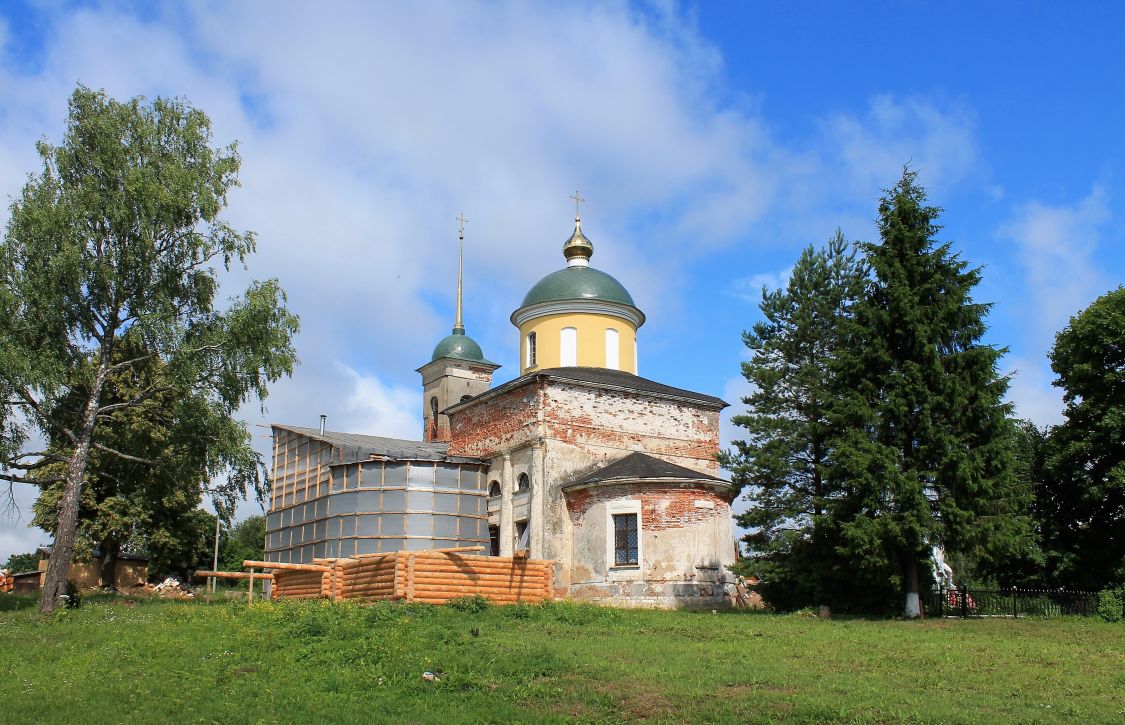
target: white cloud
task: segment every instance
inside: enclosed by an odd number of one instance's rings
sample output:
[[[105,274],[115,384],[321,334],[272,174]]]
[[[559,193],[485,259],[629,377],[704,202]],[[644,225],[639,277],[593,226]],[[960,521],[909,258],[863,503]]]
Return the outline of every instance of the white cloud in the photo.
[[[1063,421],[1062,391],[1052,386],[1053,374],[1045,360],[1040,362],[1020,357],[1008,357],[1005,362],[1011,366],[1012,379],[1006,398],[1015,405],[1015,415],[1020,418],[1029,420],[1041,427],[1055,425]]]
[[[731,405],[720,413],[720,444],[723,449],[731,447],[733,441],[745,438],[746,431],[734,425],[731,420],[734,416],[745,414],[749,410],[742,400],[753,393],[756,388],[741,375],[727,380],[724,385],[722,398]]]
[[[1071,317],[1108,289],[1108,283],[1094,261],[1094,256],[1102,230],[1111,217],[1107,193],[1097,184],[1085,198],[1071,205],[1049,205],[1035,201],[1017,208],[1011,218],[1000,228],[1000,237],[1016,243],[1027,278],[1027,284],[1035,314],[1028,316],[1028,322],[1039,343],[1049,342]]]
[[[1000,227],[999,237],[1016,245],[1025,274],[1026,297],[1020,300],[1024,335],[1023,356],[1010,362],[1017,371],[1008,396],[1016,405],[1018,414],[1044,426],[1062,421],[1061,391],[1050,386],[1054,377],[1047,357],[1055,336],[1071,319],[1108,288],[1109,282],[1097,265],[1094,258],[1103,229],[1112,218],[1107,194],[1102,187],[1095,185],[1088,196],[1072,204],[1050,205],[1035,201],[1017,207],[1008,221]]]
[[[375,375],[364,376],[347,367],[346,372],[352,383],[353,391],[348,401],[345,417],[341,422],[341,430],[407,439],[418,439],[421,433],[421,412],[419,392],[415,387],[397,387],[384,385]]]
[[[788,284],[793,268],[792,265],[776,272],[758,273],[734,280],[730,287],[730,292],[736,296],[755,304],[761,301],[763,288],[770,290],[784,289]]]
[[[871,192],[888,187],[899,178],[903,165],[909,162],[913,168],[921,170],[925,185],[931,193],[940,193],[976,170],[980,162],[976,140],[974,115],[964,103],[953,103],[941,108],[931,100],[918,97],[897,98],[891,95],[880,95],[871,99],[866,115],[860,117],[840,114],[829,116],[822,124],[836,161],[847,175],[847,183],[869,199]]]
[[[34,551],[38,546],[51,541],[51,536],[36,527],[31,526],[30,522],[33,515],[32,506],[36,498],[38,490],[33,486],[25,484],[14,484],[12,491],[14,498],[14,508],[6,490],[2,494],[4,504],[0,504],[0,567],[11,555]]]

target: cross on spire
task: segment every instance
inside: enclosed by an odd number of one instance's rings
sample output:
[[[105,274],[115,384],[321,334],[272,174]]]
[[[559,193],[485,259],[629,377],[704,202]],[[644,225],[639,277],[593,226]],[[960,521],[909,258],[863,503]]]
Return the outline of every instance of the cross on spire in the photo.
[[[464,232],[465,224],[469,221],[462,212],[455,218],[459,223],[459,238],[463,240],[464,236]]]
[[[575,201],[576,207],[576,220],[580,219],[580,203],[587,201],[580,196],[579,192],[576,190],[574,194],[569,197],[571,199]]]

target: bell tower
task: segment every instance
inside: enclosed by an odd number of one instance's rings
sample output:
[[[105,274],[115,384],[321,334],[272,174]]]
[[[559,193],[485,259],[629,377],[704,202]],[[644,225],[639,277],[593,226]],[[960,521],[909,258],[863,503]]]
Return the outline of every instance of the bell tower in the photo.
[[[459,223],[459,248],[455,322],[451,334],[439,342],[435,348],[430,362],[417,369],[423,378],[423,441],[446,441],[450,440],[449,419],[440,412],[457,403],[487,391],[491,385],[492,373],[501,366],[485,359],[479,344],[466,334],[462,318],[462,282],[464,226],[468,221],[462,213],[457,219]]]

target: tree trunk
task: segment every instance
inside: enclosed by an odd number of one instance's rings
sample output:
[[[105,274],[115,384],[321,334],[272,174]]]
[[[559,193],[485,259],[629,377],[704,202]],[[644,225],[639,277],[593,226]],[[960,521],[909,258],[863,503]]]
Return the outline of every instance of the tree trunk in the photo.
[[[116,574],[117,564],[120,546],[117,541],[113,540],[101,542],[100,577],[100,582],[102,587],[107,589],[116,590]]]
[[[39,607],[41,613],[50,613],[58,606],[60,596],[65,594],[71,558],[73,554],[81,493],[99,407],[101,394],[110,366],[108,351],[103,349],[101,358],[84,411],[81,428],[76,433],[77,441],[69,459],[64,493],[60,502],[54,541],[45,576]]]
[[[905,604],[904,615],[909,618],[919,618],[921,614],[919,591],[918,564],[914,557],[909,557],[905,565],[906,599]]]

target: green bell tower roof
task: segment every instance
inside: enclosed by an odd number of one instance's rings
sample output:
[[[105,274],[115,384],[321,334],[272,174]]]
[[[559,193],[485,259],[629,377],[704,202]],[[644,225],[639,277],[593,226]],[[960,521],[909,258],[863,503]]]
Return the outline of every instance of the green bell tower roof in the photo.
[[[431,359],[433,361],[442,358],[449,358],[492,364],[484,358],[482,349],[476,341],[466,335],[463,327],[455,327],[450,335],[441,340],[434,349]]]

